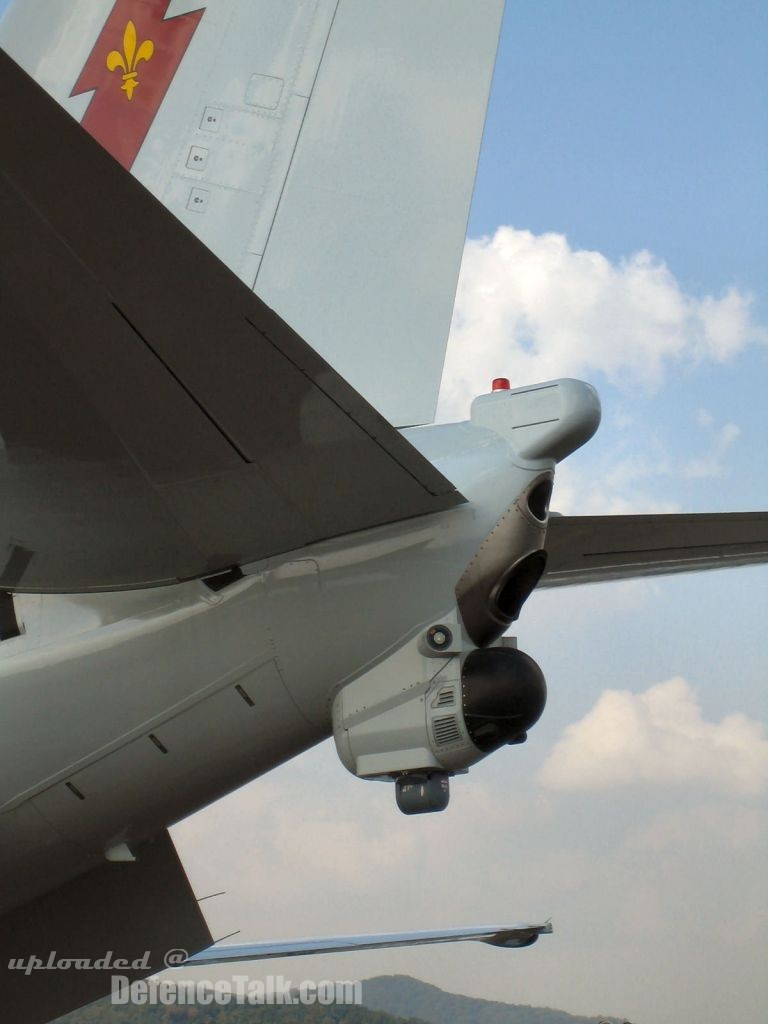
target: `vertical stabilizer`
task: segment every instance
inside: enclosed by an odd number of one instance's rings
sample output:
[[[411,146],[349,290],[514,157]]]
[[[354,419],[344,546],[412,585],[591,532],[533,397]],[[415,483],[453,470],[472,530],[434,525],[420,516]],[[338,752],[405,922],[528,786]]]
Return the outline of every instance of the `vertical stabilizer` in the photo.
[[[434,413],[504,0],[190,0],[14,0],[0,24],[0,43],[225,263],[315,347],[396,426],[429,421]]]

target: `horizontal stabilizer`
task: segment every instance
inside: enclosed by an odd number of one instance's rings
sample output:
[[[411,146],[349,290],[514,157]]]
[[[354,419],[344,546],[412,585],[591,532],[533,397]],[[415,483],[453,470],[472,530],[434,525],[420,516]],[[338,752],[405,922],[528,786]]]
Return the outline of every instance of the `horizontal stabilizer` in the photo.
[[[469,941],[477,941],[504,948],[519,948],[533,944],[541,934],[552,933],[551,922],[537,925],[480,926],[463,928],[322,938],[315,938],[235,945],[214,946],[202,951],[187,959],[182,967],[327,953]]]
[[[768,512],[596,516],[551,516],[546,534],[547,566],[539,587],[549,587],[661,575],[764,563],[768,561]]]
[[[0,167],[0,288],[0,354],[0,589],[55,592],[105,590],[151,585],[206,575],[336,536],[449,508],[463,501],[452,485],[291,329],[124,170],[5,54],[0,53],[0,91],[14,100],[3,107]]]

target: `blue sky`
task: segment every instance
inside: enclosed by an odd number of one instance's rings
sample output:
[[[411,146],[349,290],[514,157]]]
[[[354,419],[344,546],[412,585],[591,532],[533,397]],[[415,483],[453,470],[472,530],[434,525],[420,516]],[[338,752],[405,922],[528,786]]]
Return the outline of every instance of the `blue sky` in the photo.
[[[749,298],[756,333],[768,322],[768,61],[768,7],[751,2],[559,2],[539,0],[507,5],[469,229],[470,238],[495,235],[500,225],[566,237],[568,262],[576,251],[600,253],[617,271],[642,249],[667,266],[682,301],[721,300],[730,287]],[[612,791],[576,784],[557,807],[551,832],[545,824],[518,869],[531,873],[531,859],[553,857],[553,866],[598,861],[603,882],[591,886],[586,865],[559,889],[555,876],[539,881],[540,893],[555,893],[556,919],[569,934],[549,963],[549,1004],[598,1013],[601,1007],[641,1020],[713,1022],[740,1008],[748,1018],[765,1012],[768,994],[755,980],[766,945],[766,891],[747,865],[765,862],[758,845],[724,853],[760,799],[719,795],[713,782],[683,783],[669,760],[667,781],[635,781]],[[756,723],[766,719],[766,569],[755,569],[542,595],[534,599],[518,625],[521,645],[542,660],[551,695],[538,754],[531,745],[518,764],[535,793],[574,722],[584,729],[607,691],[626,690],[637,698],[656,684],[680,675],[692,686],[708,724],[742,712]],[[768,508],[766,345],[753,342],[722,362],[704,358],[669,359],[662,377],[650,388],[637,372],[617,381],[596,353],[586,374],[599,388],[606,416],[598,436],[560,470],[575,483],[572,511],[600,512],[591,498],[626,500],[632,511],[652,511],[659,501],[690,511]],[[753,917],[750,943],[738,949],[723,943],[714,959],[700,947],[704,930],[738,911]],[[526,373],[514,335],[508,345],[497,335],[496,352]],[[647,932],[645,943],[621,935],[612,920],[617,913]],[[701,457],[718,433],[733,438],[706,470]],[[599,919],[607,942],[577,936],[586,916]],[[488,783],[503,804],[501,769],[488,764]],[[481,336],[483,320],[475,309],[467,340]],[[656,903],[665,909],[643,921],[642,909]],[[533,328],[534,342],[546,350],[545,330]],[[592,977],[592,984],[575,981],[578,965]],[[722,862],[731,855],[736,875],[722,872]],[[645,752],[664,761],[663,742]],[[518,794],[521,780],[516,773],[505,781]],[[611,718],[605,718],[605,744],[612,740]],[[530,264],[517,259],[514,265],[524,276]],[[610,315],[594,322],[611,330]],[[484,269],[502,275],[492,260]],[[526,316],[541,311],[523,303]]]
[[[644,248],[665,262],[687,293],[720,295],[731,284],[754,296],[754,316],[762,325],[768,321],[768,108],[768,61],[764,58],[768,30],[768,6],[752,2],[665,2],[620,3],[597,0],[581,3],[543,0],[507,5],[469,229],[470,237],[492,233],[500,224],[565,234],[572,248],[598,250],[614,262]],[[692,421],[698,408],[716,406],[724,420],[737,420],[743,436],[731,453],[740,508],[765,508],[768,463],[762,439],[766,436],[766,349],[747,352],[734,364],[701,366],[678,375],[674,390],[644,397],[644,408],[666,437],[695,434]],[[735,492],[693,485],[684,496],[686,509],[734,508]],[[604,393],[609,408],[631,396]],[[597,437],[595,452],[609,440]]]
[[[499,223],[514,223],[540,233],[547,230],[565,231],[574,246],[598,250],[614,259],[642,247],[663,255],[688,291],[717,290],[727,281],[757,292],[768,277],[768,183],[768,134],[765,129],[768,64],[765,59],[768,7],[756,2],[666,2],[620,3],[600,0],[577,3],[543,1],[508,4],[470,224],[470,235],[492,232]]]

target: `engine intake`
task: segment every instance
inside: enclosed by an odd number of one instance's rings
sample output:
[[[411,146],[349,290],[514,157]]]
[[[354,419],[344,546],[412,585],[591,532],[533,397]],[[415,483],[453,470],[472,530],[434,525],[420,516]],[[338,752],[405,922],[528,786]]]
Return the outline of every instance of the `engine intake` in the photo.
[[[534,660],[507,642],[501,646],[459,653],[454,650],[443,654],[444,664],[440,669],[436,654],[424,655],[417,643],[399,653],[401,662],[384,663],[340,690],[333,705],[334,737],[340,758],[349,771],[362,778],[395,780],[398,807],[406,814],[443,810],[448,803],[448,775],[464,771],[501,746],[524,742],[531,727],[540,718],[546,701],[546,686],[542,672]]]

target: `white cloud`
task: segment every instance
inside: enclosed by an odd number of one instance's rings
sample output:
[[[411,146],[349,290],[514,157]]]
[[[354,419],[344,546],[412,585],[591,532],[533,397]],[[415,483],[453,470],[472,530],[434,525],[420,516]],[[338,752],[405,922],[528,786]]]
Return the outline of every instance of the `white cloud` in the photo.
[[[283,973],[286,977],[319,978],[355,978],[387,973],[407,973],[454,991],[516,1003],[558,1004],[576,1013],[614,1012],[670,1024],[691,1020],[713,1023],[728,1018],[733,986],[711,985],[712,977],[735,979],[744,1019],[758,1019],[766,997],[761,955],[766,945],[765,819],[756,808],[679,789],[632,801],[631,814],[605,814],[605,802],[593,796],[578,801],[531,785],[529,772],[538,761],[533,735],[529,745],[500,751],[454,782],[451,806],[444,814],[404,817],[395,808],[391,786],[357,780],[340,768],[332,744],[323,744],[175,827],[173,833],[198,896],[226,889],[227,894],[201,904],[216,937],[241,929],[240,941],[296,936],[352,933],[554,918],[555,934],[537,945],[532,956],[505,954],[473,943],[255,963],[246,969],[254,977]],[[215,978],[231,976],[231,965],[205,969]],[[738,921],[738,928],[723,928],[722,921]]]
[[[714,416],[706,409],[701,408],[696,411],[695,420],[698,425],[703,429],[711,428],[715,422]]]
[[[593,708],[584,718],[567,728],[542,768],[541,781],[546,786],[560,790],[609,789],[636,784],[663,786],[698,784],[716,790],[751,795],[761,792],[768,782],[768,743],[763,725],[740,714],[729,714],[718,723],[706,721],[690,685],[680,677],[653,686],[642,694],[606,689]]]
[[[639,479],[651,479],[669,475],[658,461],[651,466],[642,458],[627,457],[616,461],[607,472],[587,474],[566,462],[559,464],[556,475],[552,503],[552,508],[564,515],[611,515],[676,513],[681,511],[680,503],[672,499],[660,497],[638,490],[632,485]]]
[[[749,300],[735,288],[730,288],[720,300],[707,296],[697,303],[697,315],[702,327],[702,334],[700,345],[706,355],[718,362],[724,362],[740,351],[752,338],[754,330],[749,314]],[[766,332],[760,332],[764,341]]]
[[[707,424],[704,428],[712,430],[712,438],[709,450],[702,455],[688,460],[682,467],[682,475],[688,479],[714,479],[721,478],[726,475],[726,469],[725,458],[733,444],[740,435],[740,429],[735,423],[725,423],[719,430],[714,431],[711,424]]]
[[[752,342],[768,340],[768,332],[754,324],[750,316],[751,296],[731,287],[721,298],[688,296],[664,263],[643,250],[615,264],[598,252],[571,249],[564,234],[539,234],[502,226],[492,236],[466,242],[441,393],[440,418],[465,417],[470,398],[487,390],[490,379],[501,374],[510,377],[514,386],[562,376],[587,376],[599,370],[615,383],[633,383],[650,390],[660,387],[669,361],[728,360]]]
[[[577,469],[569,462],[562,463],[557,471],[552,507],[563,514],[592,514],[619,515],[637,513],[673,513],[681,511],[681,504],[676,499],[665,496],[683,480],[709,480],[726,478],[729,472],[729,456],[734,444],[741,435],[740,427],[731,421],[717,427],[715,419],[707,410],[698,409],[693,420],[703,433],[705,444],[699,447],[699,452],[686,458],[676,455],[662,438],[653,433],[643,433],[644,450],[638,451],[625,439],[621,439],[611,454],[586,474],[581,467]]]
[[[714,846],[725,847],[729,852],[750,851],[764,843],[767,834],[768,816],[763,809],[733,803],[719,802],[680,808],[658,814],[649,821],[642,821],[629,829],[625,840],[626,848],[656,853],[678,851],[689,858],[691,846],[703,844],[710,848]]]

